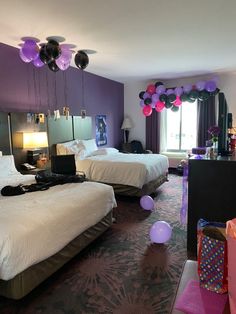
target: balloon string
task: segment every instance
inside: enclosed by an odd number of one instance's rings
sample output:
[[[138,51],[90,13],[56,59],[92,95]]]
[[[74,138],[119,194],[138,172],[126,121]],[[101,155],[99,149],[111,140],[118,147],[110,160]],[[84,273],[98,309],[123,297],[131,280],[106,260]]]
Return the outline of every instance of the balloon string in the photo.
[[[188,197],[188,165],[184,165],[183,168],[183,173],[182,190],[182,205],[180,213],[180,220],[182,224],[186,224],[187,222],[187,215]]]

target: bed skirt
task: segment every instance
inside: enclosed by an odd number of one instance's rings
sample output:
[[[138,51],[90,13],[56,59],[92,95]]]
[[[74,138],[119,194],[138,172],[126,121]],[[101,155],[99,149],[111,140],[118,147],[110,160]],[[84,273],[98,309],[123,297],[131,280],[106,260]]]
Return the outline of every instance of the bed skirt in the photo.
[[[115,194],[140,197],[145,195],[149,195],[155,193],[157,188],[163,184],[164,182],[168,181],[168,174],[164,175],[162,175],[156,179],[146,184],[140,189],[136,187],[126,185],[116,184],[108,184],[111,185],[113,187]]]
[[[16,276],[12,279],[7,281],[0,280],[0,295],[13,299],[20,299],[26,295],[47,278],[55,272],[76,255],[89,244],[99,236],[111,226],[112,222],[112,209],[102,220],[95,225],[91,227],[85,231],[73,240],[65,247],[59,252],[43,261],[42,261],[37,264],[33,265]]]

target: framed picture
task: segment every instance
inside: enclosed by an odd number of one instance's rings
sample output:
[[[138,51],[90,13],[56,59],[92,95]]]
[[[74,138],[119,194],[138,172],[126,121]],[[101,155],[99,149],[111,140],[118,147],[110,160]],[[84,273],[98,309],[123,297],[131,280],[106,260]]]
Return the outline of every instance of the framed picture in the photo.
[[[95,119],[96,127],[96,140],[97,146],[102,146],[107,144],[107,128],[106,119],[106,115],[96,115]]]

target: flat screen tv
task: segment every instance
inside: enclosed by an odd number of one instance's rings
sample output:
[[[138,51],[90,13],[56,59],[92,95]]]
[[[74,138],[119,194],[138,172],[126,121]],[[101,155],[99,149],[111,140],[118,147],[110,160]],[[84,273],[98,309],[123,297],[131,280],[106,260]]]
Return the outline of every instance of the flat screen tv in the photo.
[[[229,155],[228,138],[228,106],[225,97],[224,93],[219,93],[218,98],[218,125],[221,131],[220,132],[218,139],[218,154],[222,156],[224,156]]]

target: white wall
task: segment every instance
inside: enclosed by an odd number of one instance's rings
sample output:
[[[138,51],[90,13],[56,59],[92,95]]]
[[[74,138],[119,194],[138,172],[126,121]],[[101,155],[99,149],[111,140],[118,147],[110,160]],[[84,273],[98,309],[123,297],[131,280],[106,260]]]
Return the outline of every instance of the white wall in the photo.
[[[179,79],[167,80],[159,80],[161,79],[146,81],[134,81],[125,83],[124,92],[124,112],[125,116],[129,116],[132,120],[134,124],[134,128],[130,132],[130,141],[134,139],[140,140],[145,147],[146,140],[145,123],[145,119],[146,119],[142,113],[139,103],[140,101],[138,96],[140,91],[145,90],[145,89],[149,83],[153,83],[157,81],[162,81],[168,87],[178,86],[182,86],[188,83],[194,84],[200,80],[208,80],[216,76],[219,78],[219,82],[218,86],[222,92],[224,92],[228,104],[229,110],[233,115],[233,126],[236,127],[236,72],[232,72],[230,73],[226,73],[198,76]]]

